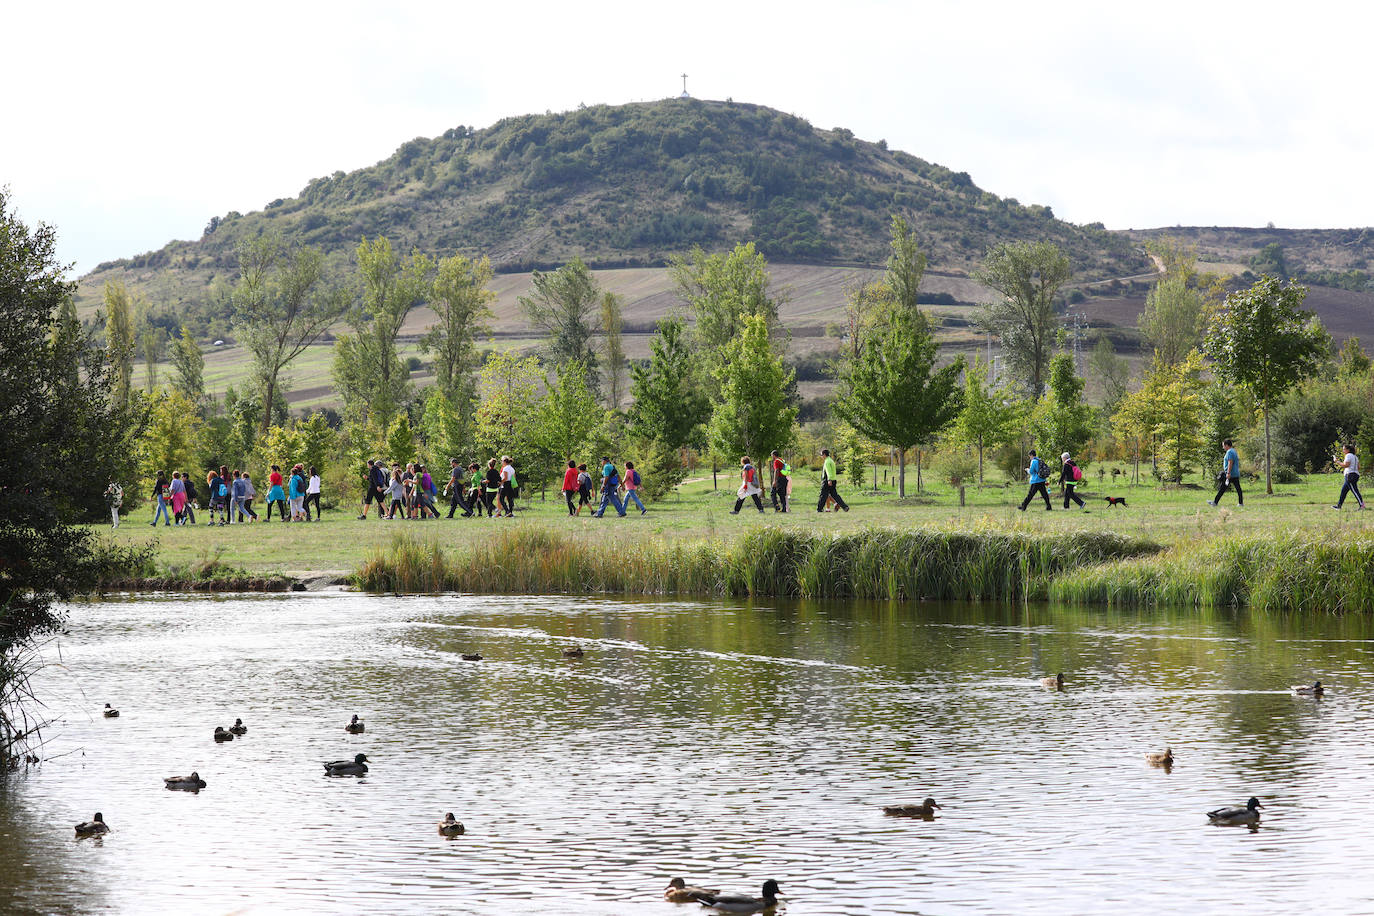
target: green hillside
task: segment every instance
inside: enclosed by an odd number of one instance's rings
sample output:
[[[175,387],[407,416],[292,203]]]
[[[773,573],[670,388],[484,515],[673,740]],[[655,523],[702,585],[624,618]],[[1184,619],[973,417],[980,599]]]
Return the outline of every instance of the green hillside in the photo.
[[[846,129],[820,130],[798,117],[755,105],[694,100],[668,100],[505,119],[484,130],[457,127],[436,138],[409,140],[378,165],[312,180],[297,196],[275,200],[258,212],[214,217],[199,240],[172,242],[160,250],[101,265],[81,282],[80,307],[92,311],[105,278],[120,276],[165,311],[209,318],[221,313],[224,294],[237,266],[236,249],[241,239],[263,230],[280,231],[288,240],[321,247],[340,271],[361,236],[387,235],[404,250],[416,246],[436,254],[487,254],[503,272],[558,265],[576,255],[598,267],[656,266],[697,244],[713,250],[752,238],[772,262],[823,265],[881,265],[886,256],[890,213],[904,212],[917,228],[935,270],[965,272],[997,241],[1049,238],[1068,251],[1081,279],[1139,274],[1151,267],[1134,241],[1096,226],[1077,226],[1055,219],[1050,209],[981,191],[966,174],[857,138]]]

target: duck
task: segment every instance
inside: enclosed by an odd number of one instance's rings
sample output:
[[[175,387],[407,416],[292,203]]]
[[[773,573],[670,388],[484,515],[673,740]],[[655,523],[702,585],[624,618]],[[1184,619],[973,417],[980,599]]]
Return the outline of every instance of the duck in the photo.
[[[438,822],[438,833],[443,836],[450,837],[459,836],[465,834],[465,828],[463,824],[457,821],[454,814],[451,812],[445,815],[444,819]]]
[[[1145,758],[1147,763],[1152,766],[1169,768],[1174,764],[1174,759],[1171,748],[1166,748],[1165,752],[1161,753],[1154,752],[1146,753]]]
[[[366,763],[368,759],[365,754],[358,753],[353,760],[343,760],[323,763],[327,776],[361,776],[366,774],[369,769]]]
[[[242,722],[241,718],[236,718],[234,725],[227,730],[232,734],[238,736],[246,735],[248,729]]]
[[[664,892],[664,898],[670,902],[679,903],[701,902],[702,899],[719,895],[719,889],[707,889],[689,885],[680,877],[673,877]]]
[[[354,713],[350,722],[346,724],[344,730],[349,733],[354,734],[364,733],[365,729],[364,722]]]
[[[1064,677],[1062,673],[1058,673],[1053,677],[1042,678],[1040,682],[1043,687],[1061,690],[1064,688]]]
[[[476,653],[468,653],[460,656],[463,661],[479,661],[483,660],[483,656]]]
[[[1260,817],[1258,809],[1264,807],[1256,797],[1251,797],[1244,807],[1223,807],[1207,812],[1207,816],[1212,824],[1223,825],[1245,825],[1259,823]]]
[[[167,789],[197,792],[207,786],[206,781],[199,777],[198,772],[194,771],[188,776],[177,776],[163,778]]]
[[[91,821],[85,822],[75,825],[75,834],[78,838],[102,835],[110,832],[110,829],[104,821],[101,812],[96,812]]]
[[[221,743],[234,740],[234,734],[220,726],[216,726],[213,735],[214,742]]]
[[[942,808],[933,798],[927,797],[920,805],[908,804],[883,806],[883,813],[890,816],[920,817],[933,820],[935,809]]]
[[[745,895],[730,895],[708,894],[697,898],[702,905],[722,912],[743,913],[756,913],[770,910],[778,905],[777,895],[781,892],[776,880],[769,879],[762,885],[762,897],[753,897]]]
[[[584,650],[579,646],[574,646],[564,649],[562,654],[566,657],[571,658],[580,658],[584,656]]]
[[[103,712],[103,716],[107,718],[117,718],[120,714],[118,709],[112,707],[111,703],[106,703]]]
[[[1319,680],[1312,685],[1294,685],[1290,688],[1295,695],[1302,696],[1322,697],[1325,693],[1325,689]]]

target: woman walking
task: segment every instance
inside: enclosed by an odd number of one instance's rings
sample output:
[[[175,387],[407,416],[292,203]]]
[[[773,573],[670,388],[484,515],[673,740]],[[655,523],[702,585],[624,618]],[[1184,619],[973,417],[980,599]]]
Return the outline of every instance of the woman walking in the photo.
[[[646,514],[647,510],[637,493],[642,482],[642,478],[631,461],[626,461],[623,488],[626,494],[624,504],[627,510],[631,500],[639,507],[642,515]]]
[[[1064,493],[1063,508],[1067,510],[1071,500],[1086,512],[1086,506],[1083,500],[1074,492],[1076,484],[1081,480],[1082,471],[1071,459],[1070,453],[1066,452],[1061,455],[1062,465],[1060,483]]]
[[[314,521],[321,520],[321,509],[320,502],[322,486],[322,482],[315,466],[310,466],[308,473],[308,479],[304,506],[305,510],[305,517],[307,521],[311,520],[310,507],[313,503],[315,508]]]
[[[482,498],[482,488],[483,476],[480,466],[477,462],[471,462],[468,467],[467,490],[466,496],[469,508],[469,515],[475,513],[476,517],[482,517],[484,510],[490,515],[490,509]]]
[[[585,463],[578,465],[578,490],[579,500],[576,514],[580,516],[581,510],[585,506],[591,509],[592,503],[592,479]]]
[[[246,513],[249,517],[251,522],[255,522],[259,520],[257,515],[252,507],[252,503],[257,494],[249,473],[245,470],[242,475],[243,489],[242,512]]]
[[[302,465],[297,464],[292,467],[289,483],[289,491],[291,515],[291,522],[305,521],[304,509],[305,481]]]
[[[283,522],[287,521],[285,493],[283,489],[283,479],[278,465],[270,465],[270,471],[268,479],[269,489],[267,496],[267,509],[265,521],[270,522],[272,510],[275,505],[278,509],[279,518]]]
[[[1354,493],[1358,509],[1362,511],[1365,507],[1361,492],[1358,487],[1359,473],[1359,462],[1353,444],[1345,444],[1344,449],[1344,457],[1339,463],[1343,471],[1343,484],[1339,494],[1338,501],[1332,508],[1340,510],[1348,493]]]
[[[737,500],[731,514],[736,515],[740,513],[746,499],[751,497],[760,515],[764,512],[760,495],[762,490],[759,485],[757,469],[752,465],[751,459],[747,456],[743,456],[740,460],[742,470],[741,475],[742,482],[737,494]]]
[[[402,472],[399,465],[395,465],[392,470],[392,474],[388,489],[388,494],[390,502],[387,518],[394,519],[398,508],[401,512],[403,520],[405,516],[405,509],[404,505],[405,493],[405,485],[402,479]]]
[[[169,488],[171,503],[172,515],[176,526],[184,526],[184,508],[186,503],[185,488],[180,472],[173,472],[172,478]]]
[[[221,501],[219,493],[219,474],[214,468],[207,473],[206,479],[209,504],[209,525],[215,526],[217,514],[221,506]]]
[[[188,525],[196,525],[195,510],[198,506],[199,494],[194,480],[184,469],[181,473],[187,499],[184,509]]]
[[[489,519],[500,517],[500,511],[494,508],[501,486],[501,474],[497,467],[497,458],[488,459],[484,480],[484,490],[483,497],[487,507]]]
[[[156,528],[159,517],[163,519],[166,526],[170,526],[171,522],[167,500],[169,484],[165,472],[158,472],[150,497],[155,503],[155,516],[151,525]]]
[[[107,505],[111,512],[113,528],[119,528],[119,511],[122,505],[122,486],[115,481],[111,481],[108,486],[104,494]]]
[[[430,517],[438,519],[439,515],[436,504],[437,488],[426,466],[418,464],[417,469],[419,474],[420,511],[419,517],[423,519],[427,510]]]
[[[575,460],[568,460],[563,480],[562,490],[567,506],[569,517],[577,515],[577,509],[574,504],[574,499],[579,490],[579,474]]]
[[[500,495],[501,506],[506,518],[513,518],[516,482],[515,470],[511,456],[502,456]]]

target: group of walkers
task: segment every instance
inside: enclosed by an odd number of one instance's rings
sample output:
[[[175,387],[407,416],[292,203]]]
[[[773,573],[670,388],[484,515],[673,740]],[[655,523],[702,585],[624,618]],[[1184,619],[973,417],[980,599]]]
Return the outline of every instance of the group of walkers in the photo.
[[[425,465],[418,463],[401,464],[393,462],[389,468],[382,459],[368,459],[364,473],[364,492],[359,520],[366,519],[373,503],[377,504],[378,518],[420,520],[440,517],[438,502],[441,495],[434,480]],[[510,456],[489,460],[484,471],[477,461],[465,466],[456,458],[450,459],[450,474],[441,496],[451,499],[447,518],[453,518],[461,510],[463,517],[481,516],[484,512],[490,518],[513,518],[519,489],[515,465]]]
[[[782,458],[778,450],[772,450],[767,463],[769,480],[768,487],[774,512],[788,513],[791,494],[793,472],[789,462]],[[850,508],[838,494],[836,464],[829,449],[822,449],[821,487],[817,507],[818,512],[830,511],[830,507],[848,512]],[[741,470],[741,484],[737,492],[737,499],[731,514],[740,514],[746,499],[751,499],[759,513],[765,512],[762,501],[763,485],[761,474],[747,455],[740,458]]]
[[[619,517],[625,517],[630,503],[634,502],[643,516],[648,511],[641,499],[638,492],[643,482],[642,476],[632,461],[626,461],[623,476],[609,456],[602,456],[599,477],[599,506],[593,510],[593,479],[586,465],[569,460],[564,473],[562,488],[569,516],[578,516],[586,506],[593,517],[602,518],[608,507],[614,508]]]
[[[274,507],[282,522],[320,521],[321,511],[321,480],[316,468],[295,464],[285,476],[278,465],[271,465],[267,479],[266,514],[262,520],[252,505],[259,494],[248,472],[222,466],[207,473],[205,479],[205,501],[203,505],[196,478],[183,471],[159,472],[149,495],[154,509],[153,527],[161,520],[165,526],[197,525],[196,511],[200,510],[209,516],[205,524],[221,526],[271,520]],[[104,493],[111,513],[113,527],[119,527],[119,511],[123,501],[123,489],[118,483],[111,482]]]

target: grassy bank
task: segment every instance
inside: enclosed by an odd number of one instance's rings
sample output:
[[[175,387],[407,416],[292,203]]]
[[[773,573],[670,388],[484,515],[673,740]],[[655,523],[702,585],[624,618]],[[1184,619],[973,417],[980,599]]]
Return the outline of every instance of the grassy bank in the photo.
[[[996,531],[874,530],[838,535],[809,533],[769,527],[752,531],[736,541],[691,544],[648,542],[611,552],[595,542],[532,528],[510,528],[467,550],[446,550],[436,539],[409,532],[397,535],[388,545],[373,549],[354,576],[354,583],[367,591],[408,593],[453,591],[520,594],[596,594],[977,600],[1044,598],[1055,576],[1080,566],[1156,554],[1162,547],[1150,541],[1107,534],[1028,535]]]

